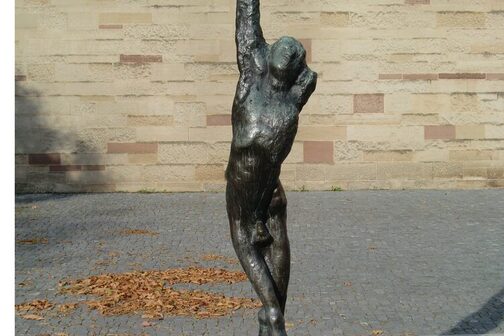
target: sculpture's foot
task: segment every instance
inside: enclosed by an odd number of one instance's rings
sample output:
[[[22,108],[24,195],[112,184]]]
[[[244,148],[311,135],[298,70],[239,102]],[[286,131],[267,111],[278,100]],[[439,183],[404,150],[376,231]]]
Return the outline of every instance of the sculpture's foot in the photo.
[[[265,224],[261,221],[257,221],[255,225],[255,227],[252,232],[252,244],[256,245],[257,246],[262,246],[271,244],[273,240],[273,238],[269,232]]]
[[[268,336],[287,336],[285,328],[285,321],[283,315],[280,310],[273,308],[265,310],[266,322],[268,326],[269,332]]]
[[[268,324],[266,314],[266,312],[264,308],[261,308],[258,314],[259,326],[259,336],[269,336],[271,335]]]

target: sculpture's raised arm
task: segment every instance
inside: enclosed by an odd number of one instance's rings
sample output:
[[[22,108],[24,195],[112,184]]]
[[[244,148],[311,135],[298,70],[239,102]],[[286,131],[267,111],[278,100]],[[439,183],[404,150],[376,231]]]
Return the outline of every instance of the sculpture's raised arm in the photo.
[[[259,0],[237,0],[236,19],[236,36],[235,36],[238,54],[238,64],[240,72],[241,72],[252,64],[252,60],[256,51],[266,44],[260,24],[260,5]]]

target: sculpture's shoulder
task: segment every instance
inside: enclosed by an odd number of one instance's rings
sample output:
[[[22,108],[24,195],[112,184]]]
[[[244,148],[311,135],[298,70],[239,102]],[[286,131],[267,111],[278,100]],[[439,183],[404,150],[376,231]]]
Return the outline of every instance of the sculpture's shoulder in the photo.
[[[265,43],[260,45],[260,47],[252,49],[250,52],[251,54],[251,61],[248,65],[251,71],[257,74],[264,74],[267,70],[267,62],[268,56],[270,52],[270,45]]]

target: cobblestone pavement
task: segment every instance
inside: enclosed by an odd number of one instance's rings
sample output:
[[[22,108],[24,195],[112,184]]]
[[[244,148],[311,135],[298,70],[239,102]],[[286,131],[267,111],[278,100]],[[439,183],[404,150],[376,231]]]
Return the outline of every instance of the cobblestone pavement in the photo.
[[[290,335],[381,335],[386,335],[495,334],[504,332],[504,190],[475,191],[391,191],[289,193],[288,221],[292,252],[292,270],[286,316]],[[201,256],[211,254],[234,257],[229,235],[223,194],[102,194],[70,195],[18,195],[16,202],[16,304],[43,298],[55,303],[69,301],[68,297],[58,293],[58,280],[72,278],[80,278],[95,274],[136,270],[164,269],[195,264],[239,269],[239,265],[230,265],[220,261],[203,261]],[[16,335],[25,335],[166,335],[257,335],[257,324],[254,310],[239,310],[231,316],[201,320],[184,317],[166,317],[152,326],[143,327],[141,314],[106,318],[80,304],[76,311],[66,316],[47,317],[42,321],[26,320],[16,316]],[[217,291],[232,295],[255,296],[249,284],[245,282],[233,285],[219,285]],[[156,235],[120,235],[124,229],[140,229],[160,233]],[[40,238],[42,243],[26,244],[21,241]]]

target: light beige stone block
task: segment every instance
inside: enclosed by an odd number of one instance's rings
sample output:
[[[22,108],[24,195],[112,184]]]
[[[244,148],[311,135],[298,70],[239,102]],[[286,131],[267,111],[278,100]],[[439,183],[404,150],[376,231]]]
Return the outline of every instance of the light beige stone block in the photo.
[[[229,158],[231,143],[229,142],[219,142],[215,143],[209,144],[208,155],[209,156],[208,161],[210,163],[227,163]]]
[[[299,127],[296,139],[299,141],[321,141],[342,140],[346,138],[346,127],[336,126],[303,126]]]
[[[432,179],[433,175],[433,169],[432,164],[428,163],[404,162],[378,162],[377,167],[377,173],[378,179],[384,180],[393,179]]]
[[[145,24],[152,23],[152,13],[140,13],[118,12],[109,12],[107,13],[103,13],[99,14],[99,23],[102,24]]]
[[[477,95],[472,93],[455,93],[450,96],[451,100],[451,111],[456,112],[476,112],[480,111],[480,103],[479,99]]]
[[[81,12],[70,12],[67,14],[68,19],[67,24],[69,30],[95,30],[99,27],[98,18],[98,13],[91,11],[83,11]]]
[[[158,154],[156,153],[129,153],[128,155],[127,153],[128,159],[128,163],[135,164],[153,164],[157,163],[158,159]]]
[[[280,178],[281,181],[285,188],[285,183],[295,182],[296,178],[296,165],[294,164],[284,164],[282,167]]]
[[[136,126],[140,127],[147,126],[172,126],[174,120],[173,116],[167,115],[158,116],[154,115],[128,115],[127,122],[128,126]]]
[[[224,181],[224,165],[197,165],[195,169],[195,176],[196,180],[201,181]]]
[[[296,163],[302,163],[303,161],[303,143],[301,142],[294,142],[293,147],[292,145],[291,151],[285,161],[284,160],[285,164]]]
[[[324,95],[319,97],[320,105],[320,109],[318,113],[328,114],[332,115],[337,114],[345,114],[349,115],[353,113],[353,95]]]
[[[306,164],[302,165],[296,165],[296,181],[324,181],[326,173],[327,165],[319,164]]]
[[[33,81],[42,81],[46,82],[54,80],[55,76],[55,65],[53,64],[31,64],[27,66],[27,74],[29,79]]]
[[[137,141],[145,142],[154,141],[188,141],[188,129],[185,127],[145,126],[135,128],[136,138]]]
[[[488,139],[504,139],[504,125],[486,125],[484,126],[485,130],[485,137]]]
[[[174,122],[175,126],[185,126],[190,127],[206,126],[206,115],[207,111],[205,103],[195,102],[191,102],[185,103],[175,103]]]
[[[189,141],[194,141],[198,142],[199,141],[211,143],[226,141],[229,141],[232,137],[232,130],[231,126],[210,126],[212,127],[207,127],[189,128]]]
[[[414,151],[413,156],[413,161],[418,162],[425,162],[448,161],[449,155],[449,151],[445,149],[430,148],[428,149],[418,151]]]
[[[485,150],[451,150],[449,153],[449,157],[450,161],[462,161],[483,160],[492,160],[494,156],[494,155],[493,151]]]
[[[188,182],[192,183],[195,182],[195,166],[191,165],[152,165],[148,166],[143,166],[140,172],[142,173],[143,177],[142,181],[157,182],[165,183],[166,182],[178,183],[183,182]]]
[[[377,165],[374,163],[365,163],[361,164],[354,163],[350,164],[337,164],[327,167],[326,171],[327,177],[327,181],[340,181],[363,180],[376,180],[377,176]]]
[[[389,161],[412,161],[413,155],[413,151],[407,150],[400,150],[396,151],[368,151],[364,152],[363,160],[372,162]]]
[[[15,23],[16,29],[34,29],[38,27],[38,24],[39,16],[34,13],[26,13],[20,12],[21,11],[16,11]]]
[[[469,12],[462,11],[458,12],[439,12],[437,15],[437,23],[439,27],[461,27],[480,28],[485,26],[486,20],[486,14],[478,12]]]
[[[334,142],[334,162],[343,161],[360,161],[363,157],[363,153],[360,144],[353,141],[349,141],[339,140]]]
[[[349,13],[347,12],[322,12],[320,15],[320,20],[323,25],[327,25],[339,27],[343,27],[348,25],[349,21]]]
[[[412,113],[419,114],[425,114],[442,113],[450,111],[450,95],[442,94],[412,94]]]
[[[341,58],[343,53],[341,47],[341,42],[333,37],[331,40],[325,39],[316,39],[312,40],[312,60],[315,62],[336,62],[342,59]]]
[[[436,178],[445,178],[443,179],[450,178],[452,179],[457,178],[462,178],[464,174],[463,173],[463,163],[445,162],[433,162],[433,177]]]
[[[400,114],[405,115],[411,111],[412,103],[412,96],[410,93],[398,92],[397,93],[387,94],[386,98],[384,101],[384,107],[385,113],[390,114]]]
[[[474,168],[470,167],[472,168],[464,168],[463,171],[463,178],[466,179],[479,179],[484,180],[488,178],[488,173],[487,168]]]
[[[385,126],[357,125],[352,125],[347,127],[347,139],[351,141],[379,142],[388,143],[392,147],[396,149],[416,149],[424,147],[424,128],[419,126],[403,126],[399,127],[395,126]]]
[[[485,126],[483,125],[459,125],[457,126],[456,127],[456,139],[484,139],[485,137]]]
[[[190,79],[188,74],[183,63],[175,64],[155,63],[151,65],[151,79],[154,81],[182,81]]]
[[[208,151],[209,145],[205,143],[178,143],[163,143],[159,145],[159,161],[164,164],[203,164],[208,162]]]

